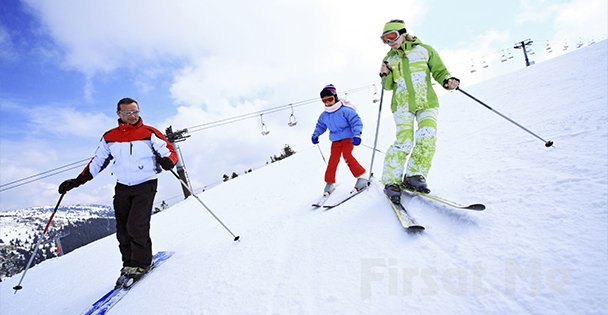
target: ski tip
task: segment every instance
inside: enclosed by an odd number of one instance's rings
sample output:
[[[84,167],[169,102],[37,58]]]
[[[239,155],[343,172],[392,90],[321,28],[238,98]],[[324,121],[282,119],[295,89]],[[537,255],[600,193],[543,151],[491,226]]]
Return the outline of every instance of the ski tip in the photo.
[[[472,210],[482,211],[486,209],[485,205],[481,204],[473,204],[468,206],[465,208]]]

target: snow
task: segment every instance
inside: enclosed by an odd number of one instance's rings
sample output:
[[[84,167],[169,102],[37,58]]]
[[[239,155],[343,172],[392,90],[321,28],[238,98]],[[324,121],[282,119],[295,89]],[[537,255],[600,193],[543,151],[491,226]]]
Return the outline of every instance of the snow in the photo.
[[[402,229],[381,191],[381,185],[375,181],[369,190],[329,212],[310,207],[321,195],[325,165],[314,145],[286,159],[224,183],[198,196],[242,240],[234,243],[231,236],[193,197],[153,216],[152,233],[155,251],[170,250],[177,253],[149,276],[110,311],[114,314],[467,314],[493,313],[508,314],[602,314],[608,309],[608,273],[608,141],[607,44],[606,40],[544,63],[464,89],[502,113],[555,144],[552,148],[456,91],[441,96],[438,151],[428,181],[434,194],[463,203],[484,203],[488,210],[480,212],[453,209],[416,197],[403,200],[410,212],[427,229],[421,234],[409,234]],[[109,236],[64,256],[43,262],[29,271],[18,294],[12,294],[21,274],[0,283],[0,314],[73,314],[82,312],[111,287],[121,266],[115,236]],[[393,137],[394,127],[385,106],[378,149],[385,152]],[[355,182],[342,162],[338,172],[339,185],[333,200],[347,193]],[[370,165],[371,150],[361,145],[354,154],[366,168]],[[366,117],[366,140],[371,144],[376,117]],[[378,152],[374,162],[374,174],[381,174],[384,155]],[[328,157],[329,140],[321,139],[324,152]]]

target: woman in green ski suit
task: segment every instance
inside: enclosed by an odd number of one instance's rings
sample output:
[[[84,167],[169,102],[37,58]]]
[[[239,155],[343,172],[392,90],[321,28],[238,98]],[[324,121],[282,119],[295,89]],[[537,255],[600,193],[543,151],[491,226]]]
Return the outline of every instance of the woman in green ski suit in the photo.
[[[431,76],[445,88],[451,90],[457,88],[460,80],[451,76],[438,54],[431,46],[424,44],[417,38],[407,33],[403,20],[392,20],[385,24],[381,38],[383,42],[391,47],[383,61],[380,72],[381,76],[386,75],[384,89],[393,91],[391,106],[396,125],[396,140],[387,151],[384,166],[382,181],[385,185],[385,191],[393,202],[399,202],[401,193],[400,185],[403,184],[406,188],[427,193],[431,191],[426,186],[426,177],[430,168],[436,145],[437,116],[439,104],[437,96],[432,87]],[[404,166],[407,160],[407,168],[404,179]],[[414,120],[417,124],[417,128],[414,133]]]

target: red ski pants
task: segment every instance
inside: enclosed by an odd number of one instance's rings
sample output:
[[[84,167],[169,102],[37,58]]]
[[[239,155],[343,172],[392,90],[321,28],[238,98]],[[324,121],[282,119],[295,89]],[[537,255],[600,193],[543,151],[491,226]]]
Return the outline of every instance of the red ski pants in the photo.
[[[337,181],[335,180],[337,167],[340,161],[340,157],[343,156],[353,176],[358,177],[364,174],[366,171],[358,162],[354,157],[352,153],[354,146],[351,138],[347,138],[342,140],[332,142],[331,148],[331,152],[329,160],[325,174],[325,183],[334,183]]]

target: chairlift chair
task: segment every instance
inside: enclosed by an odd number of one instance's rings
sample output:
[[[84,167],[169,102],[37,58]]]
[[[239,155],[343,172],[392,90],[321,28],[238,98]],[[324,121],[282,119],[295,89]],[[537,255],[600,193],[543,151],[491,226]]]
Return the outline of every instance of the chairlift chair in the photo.
[[[500,60],[502,61],[500,62],[506,62],[508,59],[504,50],[502,50],[502,55]]]
[[[289,127],[293,127],[297,125],[297,120],[294,114],[293,106],[291,106],[291,110],[292,110],[291,114],[289,118],[288,125]]]
[[[377,88],[375,84],[373,84],[374,90],[374,92],[372,96],[372,103],[378,103],[379,101],[377,90]]]
[[[263,120],[263,114],[260,114],[261,124],[261,134],[264,136],[269,134],[270,132],[265,124]]]

